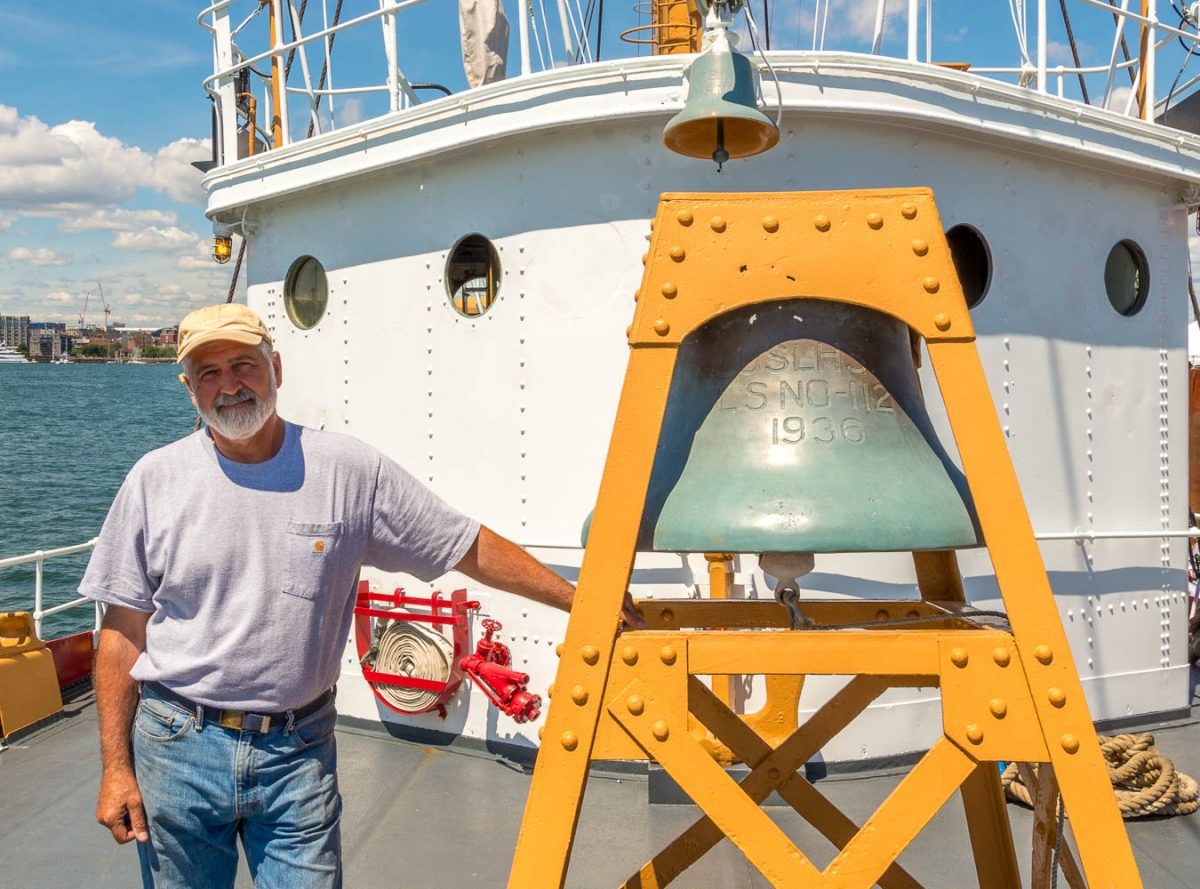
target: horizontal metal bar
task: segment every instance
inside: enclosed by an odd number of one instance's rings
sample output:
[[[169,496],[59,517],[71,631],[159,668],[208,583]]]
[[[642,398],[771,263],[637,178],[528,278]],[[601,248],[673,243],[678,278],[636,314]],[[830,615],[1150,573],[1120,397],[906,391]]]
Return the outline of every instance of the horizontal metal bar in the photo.
[[[229,77],[246,67],[275,56],[282,56],[293,49],[371,20],[395,13],[407,7],[425,3],[429,0],[403,0],[381,8],[290,42],[284,43],[223,70],[219,70],[203,81],[202,87],[211,92],[215,82]]]
[[[362,94],[380,92],[386,93],[389,88],[385,85],[379,85],[375,86],[370,86],[328,89],[330,88],[309,90],[303,87],[287,87],[287,93],[310,95],[337,95]]]
[[[94,604],[94,600],[86,597],[81,597],[72,601],[43,610],[41,614],[42,618],[71,609],[85,605],[89,605]]]
[[[1156,30],[1165,32],[1171,35],[1182,38],[1194,43],[1198,42],[1197,34],[1187,32],[1171,26],[1163,24],[1160,20],[1149,18],[1133,12],[1110,6],[1105,0],[1078,0],[1078,2],[1104,10],[1110,13],[1151,27]]]
[[[977,643],[983,633],[1009,639],[1008,633],[983,629],[961,631],[938,628],[930,629],[839,631],[728,631],[679,633],[678,644],[686,645],[688,673],[701,675],[760,674],[848,675],[852,674],[930,676],[929,686],[936,685],[940,667],[939,654],[941,647],[959,641]],[[657,631],[650,635],[656,645],[675,642],[670,635]],[[635,645],[641,631],[622,633],[622,638]]]
[[[52,549],[36,551],[25,555],[0,559],[0,569],[11,567],[18,565],[36,562],[86,551],[94,548],[98,538],[93,538],[85,543]]]
[[[1068,532],[1051,532],[1035,533],[1035,539],[1040,540],[1071,540],[1130,539],[1183,538],[1200,538],[1200,528],[1193,527],[1186,530],[1136,531],[1085,531],[1079,530]]]

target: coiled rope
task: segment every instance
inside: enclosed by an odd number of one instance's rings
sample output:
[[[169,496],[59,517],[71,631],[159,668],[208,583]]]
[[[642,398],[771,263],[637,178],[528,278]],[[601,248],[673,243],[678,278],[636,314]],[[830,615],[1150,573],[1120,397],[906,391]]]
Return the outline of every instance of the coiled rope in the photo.
[[[1154,736],[1150,733],[1098,737],[1122,817],[1127,820],[1150,816],[1188,815],[1200,809],[1200,786],[1195,779],[1177,770],[1171,760],[1154,747]],[[1018,763],[1009,763],[1001,778],[1008,798],[1032,808],[1031,791],[1021,780],[1018,770]],[[1032,768],[1036,776],[1038,766],[1033,763]]]
[[[371,650],[374,655],[373,669],[378,672],[442,682],[450,679],[453,657],[453,645],[437,630],[412,621],[398,621],[380,620],[376,626],[376,638]],[[373,683],[380,695],[390,704],[403,711],[420,712],[433,708],[438,702],[440,695],[435,691]]]

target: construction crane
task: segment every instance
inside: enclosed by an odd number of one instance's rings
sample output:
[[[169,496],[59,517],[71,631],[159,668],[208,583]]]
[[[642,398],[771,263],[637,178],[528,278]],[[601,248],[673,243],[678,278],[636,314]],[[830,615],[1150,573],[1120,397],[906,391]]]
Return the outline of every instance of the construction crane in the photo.
[[[104,329],[106,336],[109,328],[109,320],[111,313],[111,309],[110,305],[104,297],[102,284],[98,281],[99,297],[103,306],[104,322]]]
[[[82,311],[78,315],[80,333],[85,335],[86,327],[86,323],[85,318],[90,297],[90,290],[85,293],[85,299]]]

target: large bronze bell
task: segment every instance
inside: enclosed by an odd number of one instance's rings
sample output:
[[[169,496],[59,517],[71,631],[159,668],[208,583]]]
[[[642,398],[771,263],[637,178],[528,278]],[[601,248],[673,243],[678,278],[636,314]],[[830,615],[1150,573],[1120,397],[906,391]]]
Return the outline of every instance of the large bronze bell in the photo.
[[[676,552],[798,553],[933,550],[976,546],[980,541],[978,524],[965,479],[937,440],[918,384],[907,325],[869,309],[811,298],[750,306],[715,318],[682,342],[669,393],[639,537],[639,549]]]

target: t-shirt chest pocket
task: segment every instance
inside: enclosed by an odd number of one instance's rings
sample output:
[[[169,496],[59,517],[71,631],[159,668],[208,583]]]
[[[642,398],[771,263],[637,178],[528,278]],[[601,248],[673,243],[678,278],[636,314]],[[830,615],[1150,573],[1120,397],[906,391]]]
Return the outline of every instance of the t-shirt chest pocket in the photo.
[[[344,555],[343,522],[315,523],[302,523],[288,521],[284,545],[283,592],[306,599],[313,599],[324,591],[328,591],[338,576],[338,569]]]

